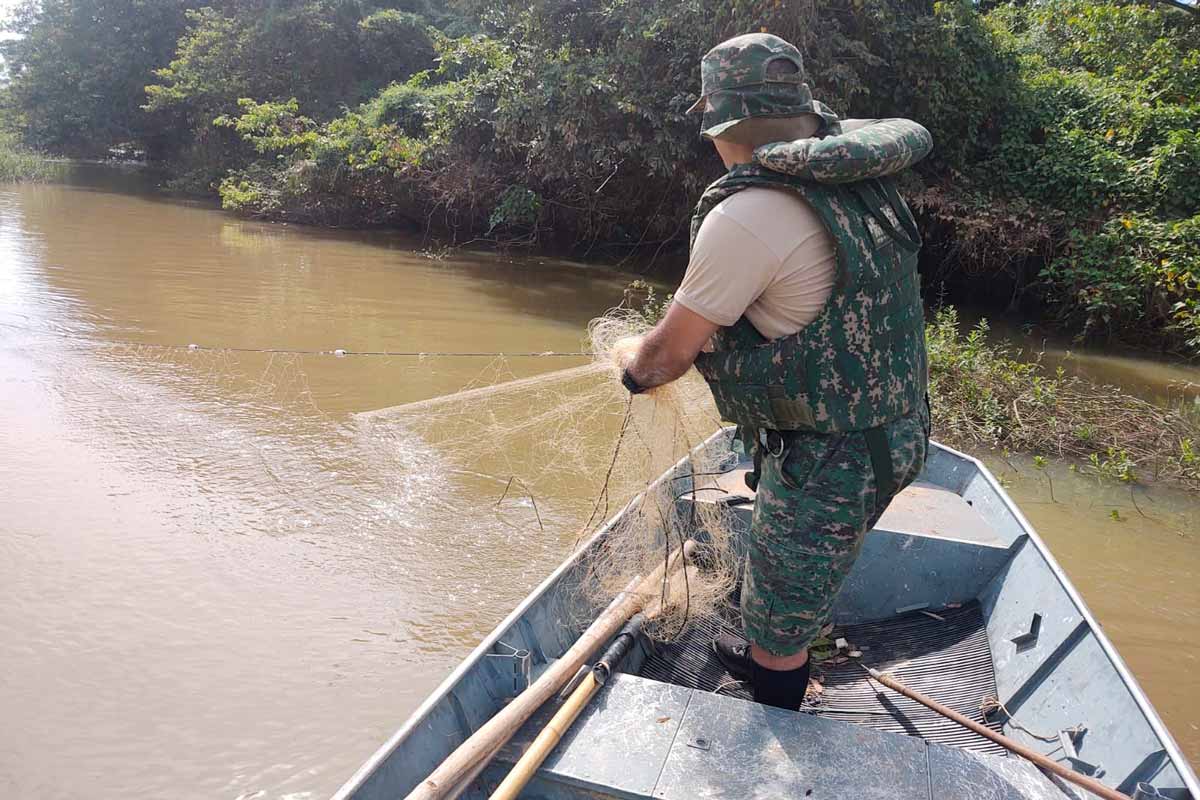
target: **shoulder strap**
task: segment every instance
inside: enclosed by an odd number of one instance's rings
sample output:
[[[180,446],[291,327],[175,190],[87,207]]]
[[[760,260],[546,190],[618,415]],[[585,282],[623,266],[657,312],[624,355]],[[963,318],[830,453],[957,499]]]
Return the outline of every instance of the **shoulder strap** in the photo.
[[[902,248],[912,252],[918,251],[923,244],[916,224],[899,194],[894,181],[877,179],[849,185],[875,220]],[[904,232],[897,229],[882,207],[884,202],[892,208]],[[868,196],[868,192],[875,196]]]

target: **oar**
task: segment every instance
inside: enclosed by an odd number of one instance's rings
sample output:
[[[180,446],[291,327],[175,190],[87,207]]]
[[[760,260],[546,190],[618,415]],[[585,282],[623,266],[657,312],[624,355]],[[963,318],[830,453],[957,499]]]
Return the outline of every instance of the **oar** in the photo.
[[[1131,800],[1128,796],[1109,787],[1095,779],[1081,774],[947,707],[928,697],[905,686],[889,676],[859,663],[878,682],[1000,745],[1020,756],[1072,783],[1106,800]]]
[[[500,748],[535,711],[561,688],[600,647],[617,633],[629,618],[642,609],[646,602],[659,595],[663,578],[670,575],[681,562],[690,558],[696,546],[694,541],[688,540],[682,547],[674,551],[670,559],[643,579],[633,581],[588,628],[564,655],[547,668],[540,677],[523,692],[478,729],[407,796],[407,800],[441,800],[456,790],[480,763],[490,760]]]

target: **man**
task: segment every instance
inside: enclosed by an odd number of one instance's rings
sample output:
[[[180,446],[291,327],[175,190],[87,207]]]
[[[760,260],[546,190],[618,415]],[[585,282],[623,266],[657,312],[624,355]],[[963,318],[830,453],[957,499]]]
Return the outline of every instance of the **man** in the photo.
[[[623,382],[634,394],[677,379],[694,363],[711,388],[722,417],[735,423],[756,464],[747,481],[757,491],[741,594],[746,641],[722,638],[713,645],[731,674],[749,682],[757,702],[798,710],[809,683],[808,647],[829,617],[832,601],[858,555],[862,541],[897,492],[913,480],[924,465],[929,431],[926,358],[916,254],[920,243],[913,218],[888,175],[922,158],[932,146],[926,130],[906,120],[842,121],[810,95],[799,50],[776,36],[750,33],[719,44],[702,59],[702,97],[692,110],[703,112],[702,135],[711,140],[729,172],[707,189],[692,220],[692,251],[687,272],[663,320],[627,352]]]

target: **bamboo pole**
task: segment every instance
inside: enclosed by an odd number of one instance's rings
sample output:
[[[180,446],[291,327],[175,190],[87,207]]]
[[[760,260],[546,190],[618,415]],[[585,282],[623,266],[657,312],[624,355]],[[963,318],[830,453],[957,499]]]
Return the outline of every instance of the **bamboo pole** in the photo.
[[[595,678],[596,672],[590,671],[559,710],[546,725],[488,800],[515,800],[587,705],[604,684]],[[686,581],[685,574],[691,566],[686,562],[671,574],[667,580],[665,593],[660,588],[659,595],[642,610],[646,619],[655,619],[686,593]],[[607,670],[615,669],[617,662],[607,664]],[[607,654],[601,660],[609,658]]]
[[[1128,796],[1115,790],[1095,779],[1081,774],[953,710],[924,695],[909,688],[883,673],[862,665],[874,679],[884,685],[1000,745],[1040,767],[1106,800],[1131,800]]]
[[[589,671],[568,699],[542,730],[517,763],[491,795],[489,800],[515,800],[521,791],[599,689],[601,685]]]
[[[683,546],[675,551],[665,564],[659,566],[646,578],[632,581],[596,619],[570,648],[521,694],[480,727],[407,796],[406,800],[444,800],[480,763],[489,760],[495,753],[540,706],[557,692],[602,645],[617,633],[626,621],[658,593],[664,576],[672,572],[681,561],[691,557],[696,545],[689,539]]]

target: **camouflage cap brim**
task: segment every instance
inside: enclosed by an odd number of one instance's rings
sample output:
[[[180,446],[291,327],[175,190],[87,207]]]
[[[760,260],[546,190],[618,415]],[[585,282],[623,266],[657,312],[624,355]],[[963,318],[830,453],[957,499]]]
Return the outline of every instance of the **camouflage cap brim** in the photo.
[[[707,138],[715,137],[740,121],[754,117],[788,117],[814,113],[815,108],[811,92],[807,84],[768,83],[753,87],[720,91],[712,93],[693,106],[691,110],[704,110],[700,134]]]

